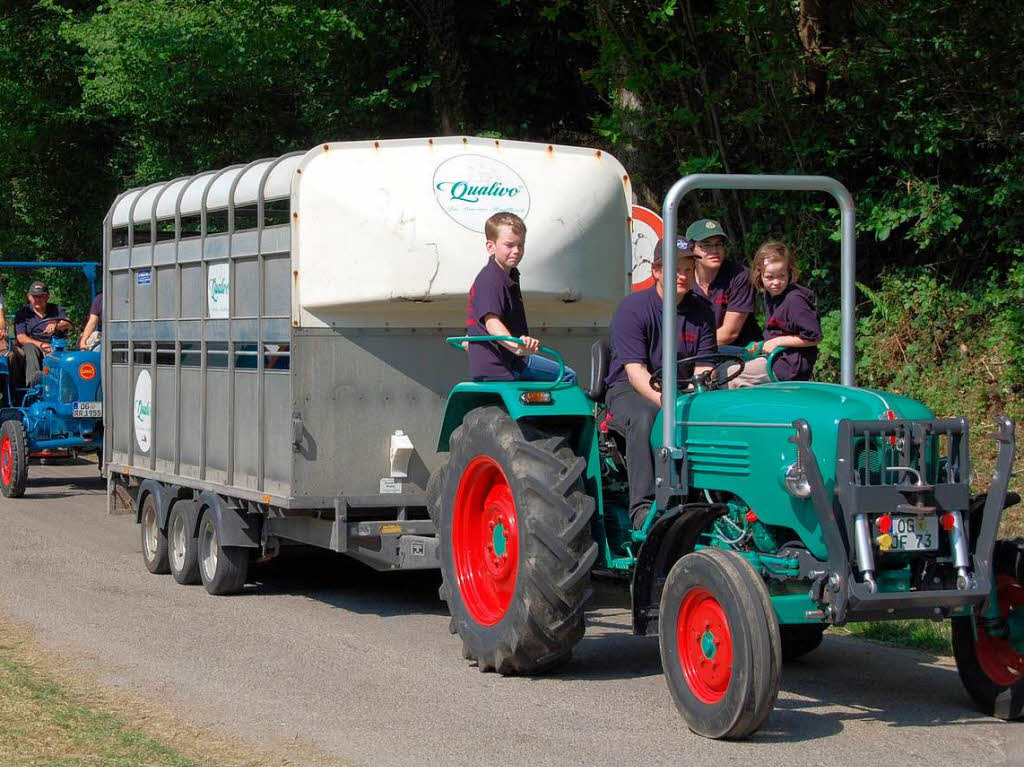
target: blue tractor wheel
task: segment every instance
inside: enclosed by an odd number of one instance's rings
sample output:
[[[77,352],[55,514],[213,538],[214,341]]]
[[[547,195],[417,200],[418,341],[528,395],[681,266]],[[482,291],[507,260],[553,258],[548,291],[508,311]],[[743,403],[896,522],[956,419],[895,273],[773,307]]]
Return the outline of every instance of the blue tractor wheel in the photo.
[[[17,420],[9,420],[4,422],[0,428],[0,489],[5,497],[18,498],[24,494],[28,470],[28,459],[27,438],[24,424]]]

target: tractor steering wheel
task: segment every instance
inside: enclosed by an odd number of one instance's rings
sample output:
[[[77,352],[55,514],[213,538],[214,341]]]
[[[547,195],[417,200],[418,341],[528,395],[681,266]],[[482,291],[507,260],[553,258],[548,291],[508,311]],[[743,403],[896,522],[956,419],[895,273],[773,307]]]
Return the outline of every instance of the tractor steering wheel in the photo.
[[[741,374],[745,365],[743,358],[732,354],[712,353],[685,358],[677,361],[677,373],[685,365],[710,364],[713,370],[694,374],[681,378],[677,377],[677,389],[681,390],[691,386],[697,391],[707,391],[722,388]],[[731,374],[724,377],[711,378],[714,371],[727,363],[738,363],[736,370]],[[662,370],[660,369],[651,375],[650,384],[653,389],[660,392],[662,388]]]

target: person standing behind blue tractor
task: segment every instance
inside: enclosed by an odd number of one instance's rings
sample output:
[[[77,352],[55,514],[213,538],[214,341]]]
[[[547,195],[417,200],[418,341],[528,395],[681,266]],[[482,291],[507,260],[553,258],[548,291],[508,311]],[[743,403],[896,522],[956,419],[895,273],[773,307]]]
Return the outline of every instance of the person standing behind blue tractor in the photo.
[[[101,344],[103,294],[100,293],[96,295],[91,304],[88,317],[87,322],[79,338],[79,349],[84,350],[92,350]]]
[[[16,337],[25,358],[25,367],[26,383],[31,386],[37,374],[41,372],[43,357],[52,351],[51,344],[54,334],[67,332],[72,329],[72,325],[65,312],[59,305],[48,303],[49,290],[46,284],[40,281],[33,281],[30,286],[26,295],[29,303],[19,309],[14,318]]]

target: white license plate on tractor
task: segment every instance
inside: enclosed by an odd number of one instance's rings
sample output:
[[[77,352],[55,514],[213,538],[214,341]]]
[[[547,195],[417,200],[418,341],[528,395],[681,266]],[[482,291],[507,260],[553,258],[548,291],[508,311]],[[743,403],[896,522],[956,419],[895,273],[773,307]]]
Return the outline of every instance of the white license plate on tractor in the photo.
[[[73,402],[73,418],[102,418],[103,413],[102,402],[96,401],[83,401],[79,402]]]
[[[892,515],[892,525],[891,534],[893,541],[890,551],[896,552],[911,551],[925,551],[938,549],[939,541],[939,525],[938,518],[934,515]]]

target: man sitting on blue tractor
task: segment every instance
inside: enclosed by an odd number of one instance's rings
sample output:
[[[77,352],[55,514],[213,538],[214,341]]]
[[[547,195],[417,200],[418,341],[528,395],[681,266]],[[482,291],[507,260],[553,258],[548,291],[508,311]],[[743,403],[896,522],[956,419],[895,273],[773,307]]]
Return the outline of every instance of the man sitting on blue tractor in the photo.
[[[15,314],[15,329],[18,343],[25,358],[26,383],[31,386],[37,374],[41,372],[43,357],[52,351],[51,344],[54,334],[64,334],[72,329],[72,325],[65,312],[59,305],[48,303],[49,290],[46,284],[40,281],[33,281],[27,292],[28,303]]]

